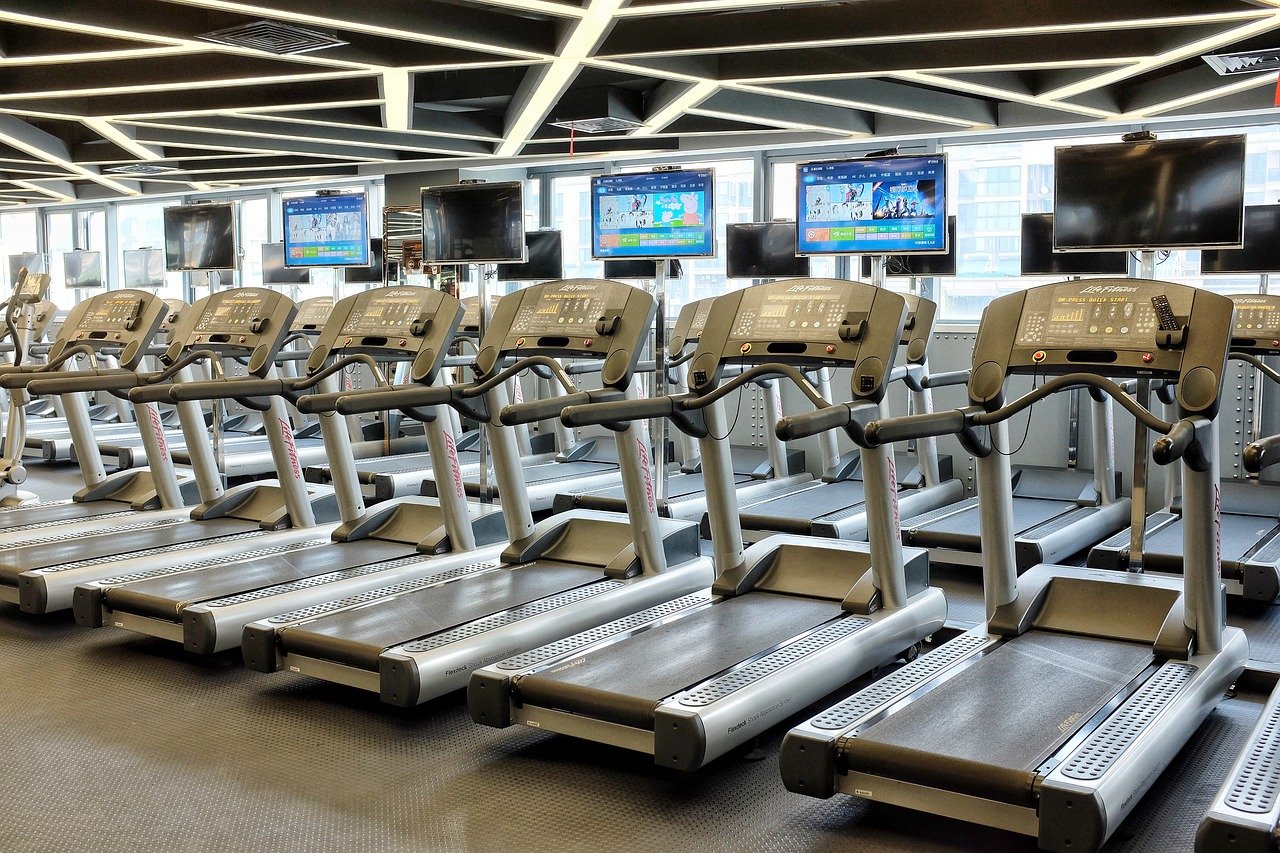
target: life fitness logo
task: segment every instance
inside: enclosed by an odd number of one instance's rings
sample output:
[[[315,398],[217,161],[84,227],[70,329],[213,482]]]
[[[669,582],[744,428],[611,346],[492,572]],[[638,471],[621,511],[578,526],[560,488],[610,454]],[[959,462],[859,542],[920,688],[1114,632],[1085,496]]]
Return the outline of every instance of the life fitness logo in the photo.
[[[1214,551],[1212,563],[1214,567],[1216,581],[1221,582],[1221,518],[1222,514],[1221,493],[1221,486],[1218,482],[1214,484]]]
[[[646,440],[642,439],[636,440],[641,469],[643,476],[647,507],[649,512],[656,512],[656,498],[651,467],[651,462]]]
[[[303,475],[298,456],[295,442],[291,427],[288,421],[282,419],[278,419],[278,424],[285,446],[290,463],[293,475],[295,479],[301,480]]]
[[[895,530],[900,527],[900,510],[898,496],[898,479],[896,473],[896,462],[893,452],[886,453],[887,458],[890,487],[890,498],[892,509],[892,516]]]
[[[164,428],[159,415],[154,405],[147,405],[146,408],[149,424],[155,439],[161,459],[167,461],[169,458],[169,450],[167,446],[167,441]]]
[[[458,498],[465,498],[464,488],[457,449],[453,435],[446,431],[445,438],[447,457],[454,486],[455,494]]]
[[[524,401],[522,385],[518,377],[512,382],[513,388],[513,398],[516,405],[522,404]]]

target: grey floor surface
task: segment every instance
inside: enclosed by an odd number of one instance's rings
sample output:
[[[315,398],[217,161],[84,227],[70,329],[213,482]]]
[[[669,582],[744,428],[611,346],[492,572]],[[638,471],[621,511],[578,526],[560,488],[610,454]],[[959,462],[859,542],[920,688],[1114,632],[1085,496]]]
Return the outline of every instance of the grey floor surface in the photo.
[[[110,629],[81,630],[66,616],[32,618],[0,605],[0,715],[7,731],[0,750],[0,851],[332,850],[337,851],[461,850],[642,851],[1030,850],[1035,845],[1015,836],[841,797],[820,801],[789,794],[778,779],[777,752],[784,729],[696,774],[682,775],[657,769],[644,757],[526,729],[492,730],[471,724],[458,695],[407,713],[388,709],[368,695],[290,675],[262,676],[231,662],[199,663],[165,643]],[[1121,829],[1108,849],[1158,851],[1189,850],[1196,823],[1260,709],[1261,695],[1245,695],[1225,701]],[[952,620],[969,623],[981,618],[980,586],[966,572],[946,571],[936,577],[952,601]],[[1269,661],[1280,652],[1280,608],[1233,610],[1232,619],[1260,637],[1254,653]],[[38,471],[32,480],[45,497],[70,487],[72,476]]]

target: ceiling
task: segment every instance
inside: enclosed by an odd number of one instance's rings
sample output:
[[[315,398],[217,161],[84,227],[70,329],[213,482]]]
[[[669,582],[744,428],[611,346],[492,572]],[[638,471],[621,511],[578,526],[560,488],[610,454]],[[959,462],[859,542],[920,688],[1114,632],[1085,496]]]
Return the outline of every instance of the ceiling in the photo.
[[[1274,110],[1276,72],[1221,77],[1198,57],[1206,53],[1280,47],[1280,0],[844,0],[329,0],[238,2],[214,0],[4,0],[0,13],[0,205],[93,199],[503,163],[563,162],[567,157],[639,156],[936,135],[963,132]],[[264,20],[288,24],[341,44],[293,56],[205,41],[200,36]],[[595,135],[554,126],[552,121],[606,116],[629,118],[635,127]],[[149,175],[112,171],[140,164],[161,170]]]

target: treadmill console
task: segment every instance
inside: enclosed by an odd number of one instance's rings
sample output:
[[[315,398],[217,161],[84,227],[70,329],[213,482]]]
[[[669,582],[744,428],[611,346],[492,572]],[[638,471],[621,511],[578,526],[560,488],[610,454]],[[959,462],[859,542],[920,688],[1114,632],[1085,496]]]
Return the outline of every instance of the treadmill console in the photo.
[[[969,394],[974,404],[999,405],[1006,377],[1015,374],[1048,375],[1082,372],[1112,378],[1149,377],[1166,379],[1178,383],[1178,401],[1184,415],[1211,415],[1216,412],[1233,323],[1233,303],[1229,298],[1194,287],[1144,279],[1091,279],[1044,285],[995,299],[987,308],[977,335]]]
[[[78,304],[70,311],[50,349],[49,357],[54,360],[69,347],[87,346],[96,351],[109,349],[117,352],[120,366],[127,369],[136,368],[169,311],[165,301],[153,292],[131,289],[104,292]]]
[[[480,301],[478,296],[470,296],[462,300],[465,311],[460,327],[459,333],[473,337],[478,336],[480,321],[479,309]],[[496,298],[490,297],[490,316],[498,301]]]
[[[878,401],[885,393],[885,380],[893,364],[908,316],[903,296],[863,283],[839,280],[806,278],[784,280],[761,284],[716,298],[690,366],[690,388],[705,390],[717,384],[721,368],[727,364],[782,363],[799,366],[827,365],[853,367],[852,391],[855,399]]]
[[[419,382],[432,380],[441,365],[464,313],[463,305],[454,297],[439,290],[417,286],[399,286],[369,290],[343,299],[333,308],[307,363],[308,372],[320,371],[331,354],[367,353],[371,355],[414,356],[410,378]]]
[[[209,350],[223,356],[247,357],[249,375],[263,377],[273,364],[296,315],[297,307],[289,297],[264,288],[239,288],[217,292],[199,301],[181,316],[173,333],[167,359],[172,364],[186,351]]]
[[[167,335],[171,335],[176,327],[181,317],[186,311],[190,310],[190,306],[182,300],[174,299],[166,299],[165,302],[168,310],[159,330],[161,334]]]
[[[628,385],[656,314],[656,302],[646,291],[619,282],[593,279],[570,279],[533,285],[502,298],[497,304],[477,358],[477,365],[483,375],[489,373],[503,356],[546,355],[565,358],[584,357],[605,359],[600,379],[606,387],[624,388]]]
[[[696,345],[704,328],[715,297],[710,297],[685,304],[679,313],[669,341],[669,352],[674,353],[680,353],[690,344]]]
[[[298,305],[298,313],[291,326],[291,331],[295,333],[302,333],[311,335],[318,334],[328,320],[335,304],[333,297],[329,296],[323,296],[306,299]]]
[[[1261,356],[1280,354],[1280,295],[1241,294],[1228,297],[1235,303],[1235,319],[1231,347],[1232,351]]]
[[[908,311],[908,317],[901,342],[907,349],[906,357],[910,363],[919,364],[924,362],[931,339],[937,314],[937,304],[931,300],[915,295],[904,295]]]
[[[26,304],[34,304],[46,300],[50,284],[50,278],[49,274],[33,273],[28,273],[22,281],[14,295],[18,302]]]

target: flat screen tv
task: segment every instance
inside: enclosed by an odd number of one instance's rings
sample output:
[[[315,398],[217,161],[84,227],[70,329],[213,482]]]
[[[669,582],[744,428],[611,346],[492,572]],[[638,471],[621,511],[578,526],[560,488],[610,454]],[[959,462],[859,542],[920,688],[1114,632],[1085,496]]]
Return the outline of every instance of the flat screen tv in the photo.
[[[9,277],[8,281],[11,286],[16,283],[19,270],[25,267],[29,273],[43,273],[48,271],[45,256],[39,253],[21,253],[8,256]]]
[[[123,251],[123,287],[128,288],[159,288],[165,284],[165,256],[163,251],[158,249],[138,249]]]
[[[1050,213],[1023,214],[1021,224],[1021,275],[1026,276],[1052,276],[1097,275],[1124,276],[1128,274],[1128,251],[1055,252],[1053,244],[1054,214]]]
[[[285,197],[282,202],[283,212],[285,264],[290,267],[323,267],[368,266],[370,261],[367,194],[363,192],[330,192]]]
[[[100,252],[92,251],[72,251],[63,254],[64,277],[65,286],[70,289],[93,288],[103,288],[102,256]]]
[[[947,196],[947,162],[944,154],[930,154],[802,163],[797,166],[798,254],[803,255],[946,253],[949,245],[946,224]]]
[[[948,217],[948,250],[945,255],[925,254],[890,255],[886,259],[886,272],[888,276],[899,277],[921,277],[952,276],[956,275],[956,216]],[[862,279],[869,279],[871,275],[871,257],[863,256],[861,265]]]
[[[1263,274],[1280,273],[1280,205],[1247,206],[1245,213],[1243,249],[1204,250],[1201,254],[1201,274]]]
[[[590,179],[592,256],[601,259],[636,258],[694,258],[715,256],[715,200],[713,171],[700,169],[597,176]]]
[[[238,250],[235,208],[233,203],[216,203],[166,207],[163,212],[165,241],[166,269],[170,271],[224,270],[237,268]]]
[[[422,188],[421,197],[423,240],[423,261],[427,264],[453,264],[521,262],[525,260],[523,184],[519,181],[454,185]]]
[[[303,267],[287,267],[285,261],[285,248],[283,243],[263,243],[261,247],[262,271],[264,285],[281,285],[308,284],[310,280],[310,269]]]
[[[657,262],[652,260],[604,260],[604,279],[621,281],[632,280],[651,280],[656,278]],[[679,260],[672,259],[667,261],[667,268],[666,273],[668,278],[680,278],[683,273],[682,266]]]
[[[345,283],[379,284],[383,282],[384,270],[384,255],[382,238],[371,238],[370,243],[370,263],[366,266],[351,266],[344,268]]]
[[[525,236],[527,260],[521,264],[498,264],[498,281],[532,281],[539,282],[563,279],[562,241],[560,231],[528,231]]]
[[[1240,248],[1243,238],[1245,139],[1244,135],[1060,147],[1055,151],[1054,247],[1061,251],[1108,249],[1149,250],[1188,248]]]
[[[810,276],[810,259],[796,256],[796,222],[736,223],[726,225],[726,274],[728,278],[750,278],[771,279]]]

